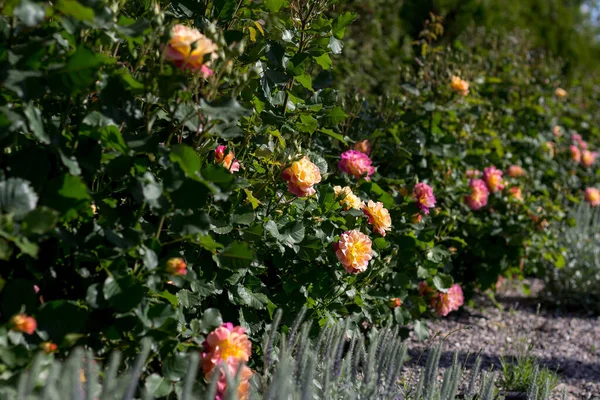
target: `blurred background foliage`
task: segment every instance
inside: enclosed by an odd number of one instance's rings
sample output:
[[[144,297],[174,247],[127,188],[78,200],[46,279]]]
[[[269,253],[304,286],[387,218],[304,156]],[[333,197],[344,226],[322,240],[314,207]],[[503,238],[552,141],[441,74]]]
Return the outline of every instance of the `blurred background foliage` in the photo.
[[[526,35],[532,46],[562,60],[562,73],[570,78],[597,77],[600,70],[600,26],[597,21],[600,14],[600,3],[596,0],[382,0],[351,0],[338,5],[336,12],[352,11],[357,13],[356,21],[347,29],[344,52],[338,57],[347,62],[337,68],[336,85],[339,90],[350,87],[359,89],[362,94],[373,95],[396,93],[401,79],[399,69],[404,65],[412,65],[422,49],[414,45],[431,13],[443,17],[444,35],[439,35],[437,44],[461,47],[463,41],[468,41],[473,37],[469,34],[475,27],[506,34],[519,30],[526,30]]]

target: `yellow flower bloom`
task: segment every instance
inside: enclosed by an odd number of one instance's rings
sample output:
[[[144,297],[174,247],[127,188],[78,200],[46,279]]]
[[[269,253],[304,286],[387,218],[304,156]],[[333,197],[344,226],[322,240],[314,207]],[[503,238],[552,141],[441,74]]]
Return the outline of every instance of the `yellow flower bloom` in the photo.
[[[363,212],[367,217],[369,222],[373,227],[373,229],[381,235],[385,236],[387,231],[391,231],[391,218],[388,210],[383,207],[383,203],[379,202],[375,203],[371,199],[367,204],[363,206]]]
[[[372,242],[368,236],[357,230],[353,230],[345,232],[340,236],[340,240],[334,244],[336,255],[348,273],[357,273],[366,271],[368,264],[372,257]]]
[[[288,190],[292,193],[300,197],[313,196],[316,192],[313,186],[321,181],[321,176],[319,168],[315,164],[311,162],[307,156],[304,156],[303,158],[295,162],[289,167],[284,170],[281,177],[288,182]]]
[[[468,95],[469,91],[469,82],[466,81],[457,76],[453,76],[451,82],[451,86],[452,90],[464,96]]]
[[[174,26],[171,33],[171,37],[165,50],[165,55],[166,59],[173,61],[178,67],[199,70],[206,76],[213,74],[208,67],[210,60],[205,62],[205,56],[210,55],[211,60],[217,58],[217,46],[209,39],[196,29],[179,24]]]
[[[358,196],[354,195],[350,187],[346,186],[343,188],[340,186],[335,186],[334,190],[336,198],[339,198],[340,203],[345,210],[352,208],[360,210],[362,208],[363,204]]]
[[[555,95],[560,98],[564,98],[565,97],[568,95],[567,91],[561,88],[557,88],[555,91]]]

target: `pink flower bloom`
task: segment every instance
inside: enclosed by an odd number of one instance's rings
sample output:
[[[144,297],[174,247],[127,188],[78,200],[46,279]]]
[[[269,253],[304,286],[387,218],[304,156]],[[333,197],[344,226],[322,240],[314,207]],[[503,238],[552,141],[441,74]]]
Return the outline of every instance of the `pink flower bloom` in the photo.
[[[431,306],[435,309],[437,316],[446,316],[451,312],[457,310],[462,306],[464,302],[464,298],[463,293],[461,288],[458,284],[454,284],[448,291],[447,293],[440,292],[433,295],[431,299]]]
[[[226,147],[225,145],[220,145],[216,148],[215,153],[215,162],[220,163],[222,163],[224,159]]]
[[[592,152],[588,150],[583,150],[581,156],[581,161],[583,166],[587,168],[593,165],[595,161],[597,154],[597,152]]]
[[[574,162],[579,163],[581,160],[581,153],[580,149],[576,146],[575,145],[571,145],[570,148],[571,158]]]
[[[202,368],[204,373],[207,374],[212,371],[215,367],[221,363],[225,364],[238,365],[243,362],[248,362],[251,352],[251,343],[243,328],[239,326],[234,327],[232,323],[225,323],[217,328],[208,335],[203,345],[205,351],[202,356]]]
[[[502,180],[503,173],[498,169],[494,166],[491,166],[484,169],[483,175],[483,179],[485,182],[490,192],[494,192],[502,190],[504,187]]]
[[[472,179],[469,183],[471,190],[471,194],[464,197],[464,199],[466,204],[473,210],[478,210],[486,205],[488,200],[489,192],[486,185],[484,181],[480,179]]]
[[[223,400],[230,397],[224,395],[228,394],[227,379],[226,370],[228,373],[232,380],[238,372],[238,368],[241,368],[239,385],[237,389],[237,395],[236,399],[242,400],[246,400],[249,398],[250,388],[250,382],[249,382],[253,375],[252,370],[241,362],[235,361],[236,362],[221,363],[207,373],[205,376],[209,382],[212,378],[213,374],[218,371],[219,373],[219,377],[217,383],[217,392],[215,396],[215,400]]]
[[[429,208],[435,207],[436,199],[433,194],[432,188],[428,185],[424,183],[417,183],[414,188],[413,195],[416,201],[417,201],[417,205],[425,214],[429,214]]]
[[[590,205],[595,207],[600,205],[600,190],[596,188],[589,187],[585,189],[585,199]]]
[[[211,76],[213,75],[213,70],[206,66],[207,65],[202,65],[200,69],[200,72],[204,79],[206,79]]]
[[[219,145],[215,150],[215,161],[217,164],[221,164],[231,173],[238,172],[240,168],[239,162],[235,158],[234,152],[230,152],[225,156],[226,145]]]
[[[300,197],[305,197],[314,195],[316,191],[313,186],[321,181],[321,177],[319,168],[315,164],[311,162],[307,156],[305,156],[294,163],[283,171],[281,177],[288,182],[288,190],[292,193]]]
[[[360,151],[361,152],[369,156],[372,150],[372,146],[369,140],[365,139],[356,143],[354,146],[354,150]]]
[[[341,159],[338,164],[338,168],[344,173],[351,175],[357,178],[365,177],[365,180],[370,180],[370,176],[375,172],[374,167],[371,166],[372,162],[368,155],[356,150],[349,150],[341,154]]]
[[[179,24],[174,26],[171,32],[171,37],[165,49],[165,58],[175,64],[178,68],[199,71],[205,77],[212,72],[208,66],[211,60],[217,59],[217,46],[209,39],[196,29]],[[206,55],[209,55],[209,60],[205,61]]]
[[[334,244],[335,254],[348,273],[354,274],[366,271],[369,263],[372,257],[372,242],[369,237],[358,230],[353,230],[342,233],[338,242]]]
[[[391,218],[388,210],[383,207],[383,203],[379,202],[374,202],[369,199],[368,203],[363,205],[363,213],[367,216],[369,224],[373,225],[373,230],[377,232],[382,236],[386,236],[386,231],[391,230]]]
[[[523,176],[525,175],[525,171],[521,166],[515,165],[511,165],[508,169],[507,173],[510,177],[514,177],[514,178]]]
[[[466,171],[466,177],[469,178],[475,178],[479,177],[481,173],[479,170],[475,169],[470,169]]]
[[[571,138],[572,142],[579,146],[580,144],[583,140],[581,135],[576,133],[575,133],[571,135]]]
[[[515,186],[514,186],[509,189],[509,196],[519,201],[521,201],[523,200],[522,193],[521,189],[519,187]]]

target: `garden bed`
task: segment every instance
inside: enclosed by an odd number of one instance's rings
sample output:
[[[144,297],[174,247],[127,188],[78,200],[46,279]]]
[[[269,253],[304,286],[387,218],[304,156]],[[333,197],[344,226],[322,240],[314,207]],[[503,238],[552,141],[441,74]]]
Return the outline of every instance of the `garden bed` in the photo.
[[[442,369],[451,364],[454,352],[458,352],[461,361],[467,360],[466,364],[470,368],[474,362],[477,351],[481,350],[482,368],[489,368],[493,366],[495,370],[501,370],[500,358],[515,354],[521,342],[525,341],[532,346],[531,354],[539,364],[557,371],[561,380],[554,392],[555,398],[560,398],[564,386],[572,399],[590,399],[600,396],[600,352],[597,347],[600,336],[600,317],[592,315],[558,309],[543,303],[539,295],[543,286],[539,280],[527,281],[532,289],[530,295],[525,295],[520,286],[508,285],[500,290],[495,299],[503,309],[498,308],[487,296],[479,294],[475,298],[474,306],[467,306],[459,312],[450,314],[447,318],[430,321],[429,326],[433,340],[419,341],[412,332],[409,342],[409,354],[412,360],[407,364],[409,369],[415,369],[417,365],[424,364],[425,356],[431,343],[446,337],[445,351],[442,355],[440,365]],[[424,356],[420,357],[424,350]]]

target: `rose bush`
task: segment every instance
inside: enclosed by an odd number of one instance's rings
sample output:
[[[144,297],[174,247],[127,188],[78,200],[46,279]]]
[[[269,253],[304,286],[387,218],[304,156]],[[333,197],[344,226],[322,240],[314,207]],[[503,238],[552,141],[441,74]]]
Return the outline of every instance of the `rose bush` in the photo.
[[[285,309],[284,331],[292,325],[292,319],[303,307],[320,326],[350,315],[370,326],[391,319],[425,336],[423,317],[435,313],[442,316],[458,309],[474,290],[492,288],[500,276],[539,272],[541,265],[565,263],[551,223],[562,218],[569,203],[600,199],[594,188],[598,117],[587,112],[595,106],[594,88],[571,88],[559,81],[558,66],[529,49],[524,38],[515,39],[523,48],[478,31],[458,47],[422,49],[416,66],[399,66],[403,91],[386,100],[339,95],[333,78],[348,26],[356,18],[353,12],[337,12],[331,0],[176,2],[99,2],[66,0],[50,3],[10,0],[1,12],[0,163],[0,323],[0,367],[6,381],[27,364],[38,349],[63,356],[75,345],[85,345],[101,357],[118,347],[128,359],[136,354],[144,337],[152,338],[157,348],[145,372],[155,380],[154,395],[165,396],[180,389],[187,352],[202,352],[205,379],[217,376],[219,394],[225,391],[226,376],[250,361],[241,371],[240,394],[246,393],[249,379],[261,360],[250,358],[251,347],[269,327],[277,308]]]

